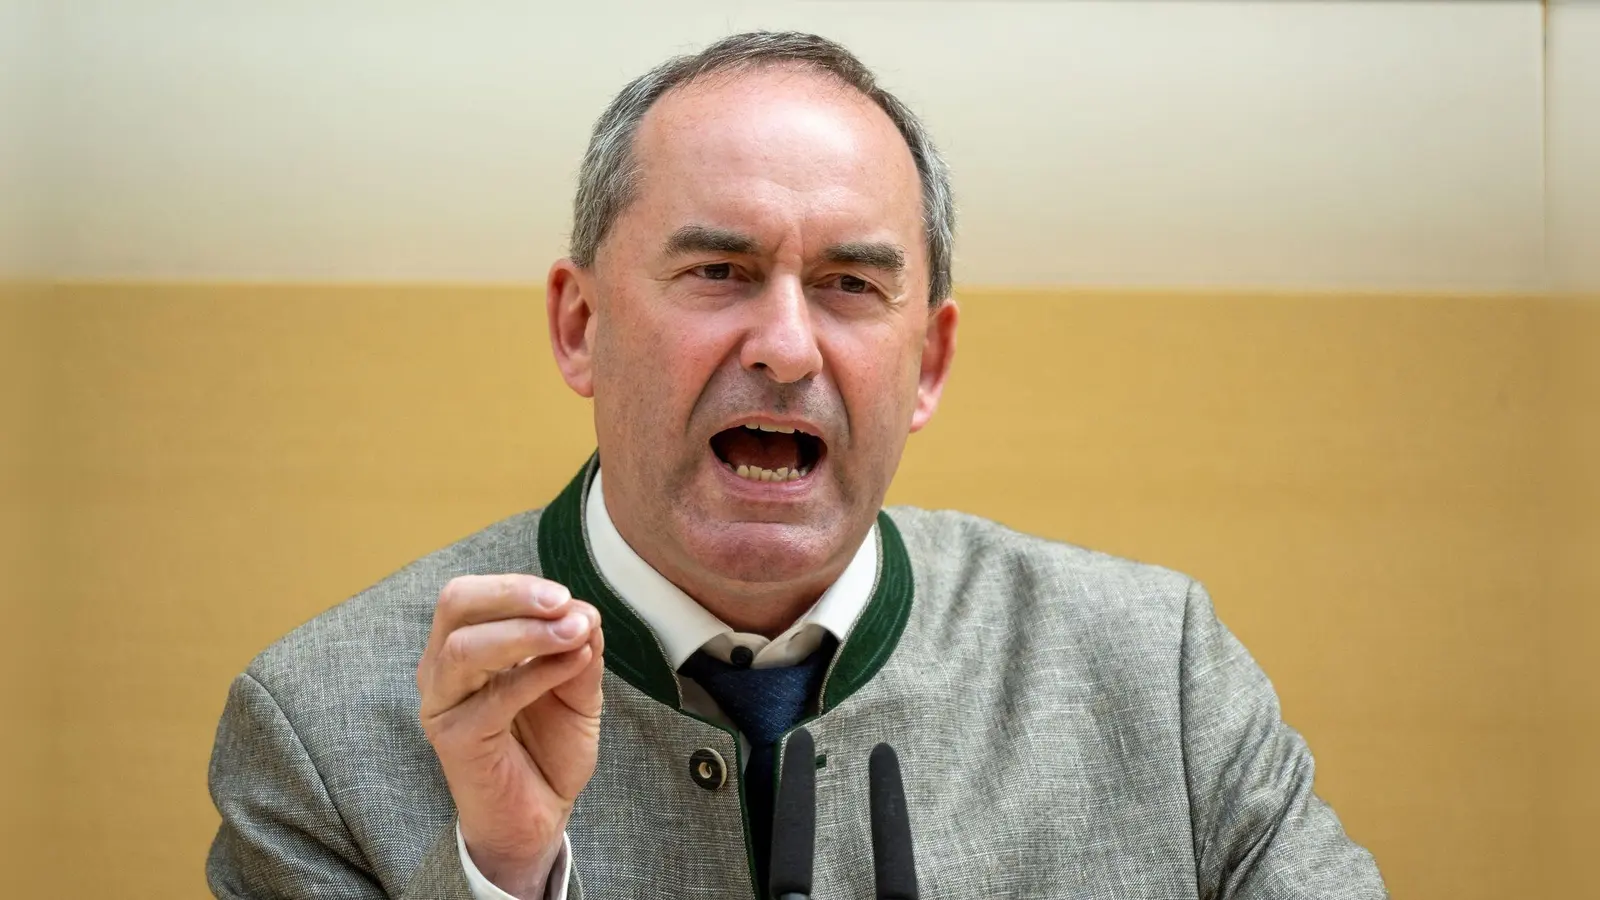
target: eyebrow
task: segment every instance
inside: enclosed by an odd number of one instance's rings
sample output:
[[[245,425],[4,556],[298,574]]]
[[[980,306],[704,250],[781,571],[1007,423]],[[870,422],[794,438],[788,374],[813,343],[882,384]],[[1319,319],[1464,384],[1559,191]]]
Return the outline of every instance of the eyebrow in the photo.
[[[668,257],[698,253],[723,253],[749,255],[758,253],[760,249],[759,241],[749,235],[729,229],[699,225],[686,225],[675,230],[669,237],[665,246],[665,253]],[[835,244],[823,250],[823,257],[832,263],[860,265],[894,274],[903,273],[906,268],[906,255],[902,246],[889,242],[860,241]]]
[[[835,263],[860,265],[896,274],[902,273],[906,269],[905,250],[896,244],[885,242],[848,242],[831,246],[824,251],[824,258]]]
[[[667,257],[696,253],[726,253],[747,255],[756,253],[759,248],[758,242],[750,236],[732,230],[698,225],[687,225],[677,229],[667,240],[665,250]]]

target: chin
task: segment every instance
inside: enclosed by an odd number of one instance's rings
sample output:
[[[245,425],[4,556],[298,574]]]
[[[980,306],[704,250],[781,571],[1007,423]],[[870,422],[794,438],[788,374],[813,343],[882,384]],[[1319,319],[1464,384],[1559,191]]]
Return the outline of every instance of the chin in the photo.
[[[701,533],[687,544],[690,551],[708,571],[726,580],[754,584],[771,584],[800,581],[815,578],[838,553],[841,538],[809,526],[769,523],[734,523]]]

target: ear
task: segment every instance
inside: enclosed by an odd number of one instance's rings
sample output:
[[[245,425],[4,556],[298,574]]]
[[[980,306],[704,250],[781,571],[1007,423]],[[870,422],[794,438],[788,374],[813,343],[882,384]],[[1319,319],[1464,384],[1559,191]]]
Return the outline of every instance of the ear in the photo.
[[[549,334],[554,357],[565,381],[574,392],[585,398],[593,397],[593,360],[594,326],[596,322],[592,272],[579,267],[571,259],[563,258],[552,265],[548,275],[546,300]]]
[[[911,424],[911,432],[920,431],[931,419],[937,407],[955,355],[957,326],[959,318],[958,306],[953,298],[947,298],[937,307],[930,310],[923,349],[919,380],[917,401]]]

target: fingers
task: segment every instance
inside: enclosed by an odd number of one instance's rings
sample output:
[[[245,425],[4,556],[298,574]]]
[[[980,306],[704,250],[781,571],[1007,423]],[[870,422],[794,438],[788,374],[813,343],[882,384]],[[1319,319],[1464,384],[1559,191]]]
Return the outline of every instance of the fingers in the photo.
[[[469,712],[485,724],[487,731],[502,729],[521,711],[552,690],[558,690],[581,673],[586,673],[599,659],[592,642],[587,642],[575,650],[558,655],[540,658],[498,675],[469,705],[479,707]]]
[[[601,624],[598,611],[583,601],[567,600],[565,615],[554,620],[523,617],[509,618],[464,625],[431,640],[420,665],[418,678],[424,711],[435,712],[455,706],[486,685],[498,673],[534,658],[551,657],[586,647]]]
[[[602,701],[601,681],[604,673],[604,642],[603,631],[598,627],[591,632],[589,646],[592,652],[587,665],[569,679],[559,682],[553,689],[557,698],[581,715],[596,716],[601,715]]]
[[[566,652],[537,658],[494,674],[481,689],[439,717],[441,723],[451,723],[441,730],[454,732],[455,739],[471,742],[505,731],[516,716],[548,693],[552,693],[579,715],[598,717],[601,712],[601,680],[604,672],[602,631],[596,626],[582,645]]]
[[[428,642],[417,667],[421,728],[436,753],[455,803],[462,833],[475,842],[475,858],[488,846],[518,848],[501,862],[500,871],[549,872],[549,859],[533,857],[553,840],[559,848],[561,824],[595,768],[600,725],[598,718],[603,641],[599,611],[554,582],[528,575],[462,576],[451,581],[440,593]],[[556,691],[571,693],[573,702],[556,697]]]
[[[461,626],[519,617],[556,619],[566,614],[572,596],[565,586],[537,576],[514,574],[461,576],[451,580],[440,593],[434,616],[433,631],[435,636],[448,634]]]

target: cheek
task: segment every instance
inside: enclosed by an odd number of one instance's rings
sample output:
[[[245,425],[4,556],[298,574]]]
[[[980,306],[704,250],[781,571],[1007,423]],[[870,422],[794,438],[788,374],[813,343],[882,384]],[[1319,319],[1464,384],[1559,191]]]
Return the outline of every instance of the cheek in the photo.
[[[872,450],[889,450],[909,432],[911,414],[915,407],[921,347],[909,349],[900,343],[887,348],[881,343],[854,346],[840,357],[836,375],[850,417],[856,445],[870,444]]]
[[[655,297],[646,297],[618,305],[620,315],[602,324],[596,347],[596,401],[604,399],[635,422],[683,420],[728,352],[730,339],[725,328],[708,316],[679,314]]]

